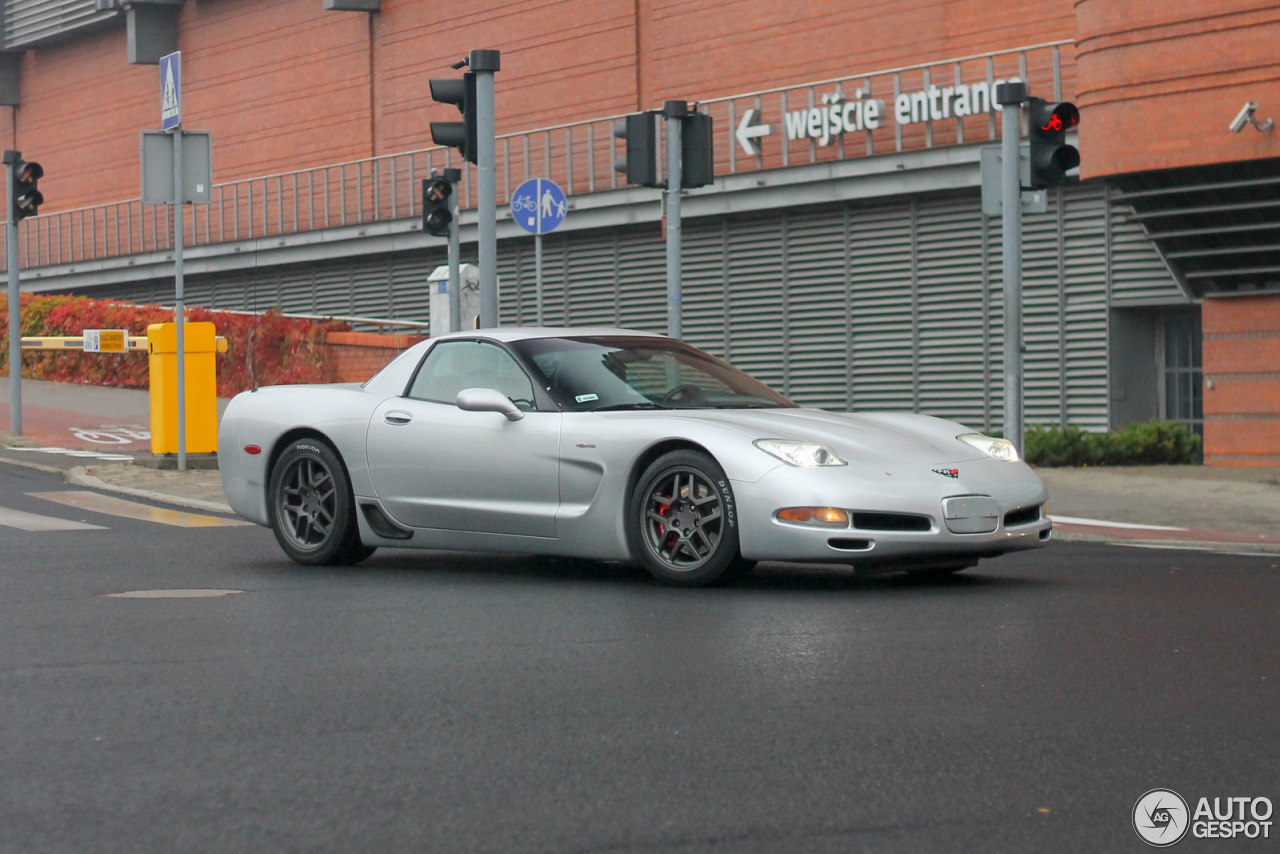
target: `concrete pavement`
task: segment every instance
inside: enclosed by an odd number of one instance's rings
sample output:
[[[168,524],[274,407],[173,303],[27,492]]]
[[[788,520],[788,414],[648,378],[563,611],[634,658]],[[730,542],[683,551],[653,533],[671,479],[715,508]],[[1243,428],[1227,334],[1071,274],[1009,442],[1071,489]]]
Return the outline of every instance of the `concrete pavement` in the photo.
[[[1055,522],[1054,537],[1214,549],[1226,547],[1280,553],[1280,467],[1141,466],[1082,469],[1038,469],[1050,492],[1049,511]],[[217,470],[193,468],[180,472],[172,469],[172,460],[156,460],[149,450],[149,394],[145,391],[82,386],[23,380],[23,436],[10,435],[8,378],[0,377],[0,462],[62,471],[70,483],[206,511],[228,513]],[[220,414],[226,401],[219,401]]]

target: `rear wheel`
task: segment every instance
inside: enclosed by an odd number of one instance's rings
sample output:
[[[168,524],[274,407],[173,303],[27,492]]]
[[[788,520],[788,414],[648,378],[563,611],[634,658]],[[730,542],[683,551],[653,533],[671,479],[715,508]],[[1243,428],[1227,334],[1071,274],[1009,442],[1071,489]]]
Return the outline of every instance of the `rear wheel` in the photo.
[[[271,527],[283,551],[296,562],[309,565],[353,564],[370,556],[376,549],[361,544],[350,482],[336,452],[323,439],[305,438],[294,442],[282,453],[272,470],[268,492],[268,505]]]
[[[728,478],[713,458],[699,451],[679,450],[664,455],[651,464],[641,476],[631,502],[628,527],[632,535],[634,548],[647,571],[664,583],[680,586],[704,586],[726,582],[749,570],[750,564],[740,559],[736,509]]]

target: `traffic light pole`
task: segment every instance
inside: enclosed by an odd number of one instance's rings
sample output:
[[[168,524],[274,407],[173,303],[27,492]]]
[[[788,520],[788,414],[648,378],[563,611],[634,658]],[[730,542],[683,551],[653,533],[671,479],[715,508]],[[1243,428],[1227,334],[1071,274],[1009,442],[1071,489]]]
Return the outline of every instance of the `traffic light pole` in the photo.
[[[688,102],[680,100],[667,100],[663,108],[667,130],[666,207],[665,216],[668,305],[667,310],[668,326],[667,333],[670,337],[679,339],[682,335],[681,223],[682,137],[683,121],[688,112]]]
[[[16,435],[22,435],[20,292],[18,262],[18,230],[17,219],[14,215],[15,205],[15,184],[14,165],[22,160],[20,152],[6,150],[3,155],[6,168],[7,199],[6,210],[6,255],[8,287],[8,352],[10,407],[10,432]]]
[[[500,70],[500,51],[485,49],[470,51],[468,67],[475,74],[476,92],[477,172],[478,194],[477,214],[478,220],[478,261],[480,280],[480,328],[492,328],[498,325],[497,259],[496,244],[496,166],[494,73]]]
[[[449,195],[449,208],[451,216],[447,246],[447,251],[450,323],[449,321],[449,331],[454,332],[461,330],[460,267],[460,261],[458,199],[459,194],[456,190],[461,178],[461,169],[445,169],[445,178],[451,181],[455,189]]]
[[[1002,84],[996,88],[996,99],[1001,108],[1002,231],[1002,253],[1004,325],[1004,389],[1003,434],[1021,454],[1023,449],[1022,324],[1021,193],[1019,166],[1020,108],[1027,96],[1026,85],[1020,82]]]
[[[179,125],[172,130],[174,177],[173,220],[174,242],[176,354],[177,412],[177,470],[186,471],[186,394],[185,371],[185,343],[184,272],[183,265],[184,231],[182,147],[183,133]]]

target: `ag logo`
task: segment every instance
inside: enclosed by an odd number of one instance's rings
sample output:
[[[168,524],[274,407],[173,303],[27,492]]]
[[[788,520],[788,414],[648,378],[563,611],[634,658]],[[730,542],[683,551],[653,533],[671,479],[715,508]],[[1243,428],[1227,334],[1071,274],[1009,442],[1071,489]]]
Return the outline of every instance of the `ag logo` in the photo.
[[[1132,819],[1134,829],[1143,841],[1155,847],[1168,847],[1180,841],[1186,835],[1190,822],[1190,817],[1186,802],[1181,796],[1171,790],[1157,788],[1146,792],[1134,805]]]
[[[951,469],[943,468],[935,468],[931,470],[937,474],[945,476],[954,479],[958,479],[959,472],[958,469],[950,468]]]

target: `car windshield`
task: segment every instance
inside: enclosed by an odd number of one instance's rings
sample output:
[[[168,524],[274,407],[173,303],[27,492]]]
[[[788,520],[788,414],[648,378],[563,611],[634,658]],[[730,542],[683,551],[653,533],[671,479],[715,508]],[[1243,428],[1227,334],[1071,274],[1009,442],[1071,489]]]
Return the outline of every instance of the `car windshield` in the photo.
[[[795,407],[793,403],[743,372],[706,353],[680,341],[656,337],[586,336],[582,337],[528,339],[511,345],[533,369],[551,396],[567,411]]]

